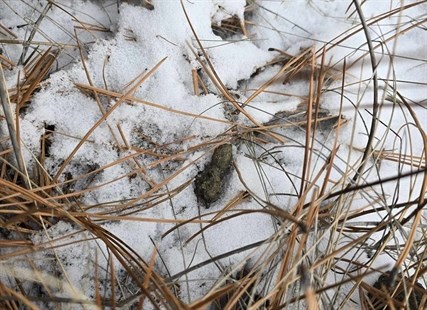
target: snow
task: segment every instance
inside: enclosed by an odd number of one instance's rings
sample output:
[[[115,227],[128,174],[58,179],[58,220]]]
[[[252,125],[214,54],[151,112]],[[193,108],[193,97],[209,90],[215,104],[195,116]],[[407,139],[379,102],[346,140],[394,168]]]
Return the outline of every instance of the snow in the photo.
[[[118,14],[115,1],[86,1],[72,0],[68,6],[56,2],[41,24],[34,40],[69,44],[55,66],[59,69],[46,80],[19,119],[25,159],[31,171],[36,166],[34,158],[40,156],[40,139],[47,125],[55,127],[45,168],[52,177],[80,141],[103,115],[99,105],[106,112],[121,99],[100,96],[100,103],[91,92],[79,90],[75,84],[90,85],[123,95],[134,86],[132,82],[148,72],[166,57],[163,64],[129,96],[143,101],[122,102],[87,138],[65,170],[73,177],[88,173],[95,167],[103,167],[87,186],[93,189],[78,197],[79,204],[94,213],[140,204],[134,216],[157,219],[187,219],[214,211],[201,219],[209,220],[240,192],[249,190],[262,199],[289,211],[294,209],[304,155],[305,133],[304,129],[276,130],[286,138],[284,146],[273,141],[261,147],[247,141],[232,140],[234,160],[244,185],[234,169],[227,180],[223,196],[208,209],[196,200],[192,183],[168,200],[168,192],[193,179],[209,161],[214,146],[192,148],[222,135],[232,127],[221,93],[205,74],[202,78],[212,93],[199,96],[194,95],[191,70],[202,68],[197,58],[205,59],[185,16],[180,1],[154,1],[153,11],[123,2]],[[262,68],[279,53],[267,50],[273,48],[295,55],[310,47],[320,51],[326,41],[329,48],[360,23],[357,15],[346,11],[352,1],[256,1],[248,29],[249,39],[242,34],[230,37],[228,42],[213,33],[211,24],[236,15],[242,21],[246,0],[182,1],[196,34],[207,53],[217,75],[240,104],[282,68],[280,64]],[[107,221],[100,226],[125,242],[146,261],[150,260],[155,243],[163,260],[156,261],[156,268],[169,276],[218,255],[270,237],[275,233],[278,223],[266,214],[259,212],[240,216],[213,226],[187,244],[187,240],[200,231],[201,224],[184,225],[163,239],[161,235],[174,226],[170,223],[135,221]],[[372,72],[368,57],[355,61],[367,52],[363,31],[340,42],[327,52],[326,61],[341,71],[344,56],[348,64],[343,111],[346,121],[338,135],[332,131],[318,134],[314,147],[322,160],[314,157],[310,174],[316,176],[337,139],[340,149],[330,179],[334,181],[351,178],[362,154],[357,150],[366,147],[367,133],[372,117]],[[422,28],[413,28],[376,50],[379,78],[391,80],[386,92],[393,94],[392,86],[412,101],[415,113],[426,130],[426,35]],[[380,109],[380,119],[374,144],[377,149],[392,150],[404,149],[404,153],[419,156],[425,151],[417,128],[404,125],[413,120],[405,108],[390,108],[391,102]],[[307,79],[297,79],[284,83],[283,78],[251,101],[245,109],[258,123],[266,123],[278,112],[296,110],[299,104],[307,102],[309,84]],[[91,241],[61,247],[56,250],[73,286],[88,296],[94,296],[94,285],[90,280],[95,250],[101,267],[107,268],[106,248]],[[23,1],[5,1],[0,4],[0,22],[8,27],[21,39],[29,38],[29,27],[17,27],[35,19],[48,4],[44,1],[30,1],[32,5],[22,5]],[[210,264],[187,275],[187,284],[181,286],[183,300],[193,301],[205,294],[224,271]],[[424,3],[373,25],[371,32],[375,44],[392,36],[398,15],[404,28],[427,7]],[[322,106],[335,114],[339,112],[341,76],[337,76],[321,99]],[[78,31],[90,80],[86,77],[73,32],[77,25],[71,15],[81,21],[104,27],[111,32]],[[362,7],[367,19],[400,5],[399,1],[366,1]],[[396,175],[397,163],[387,162],[364,176],[365,181],[376,181],[378,174],[384,177]],[[77,228],[61,220],[47,231],[51,238],[59,237]],[[420,179],[412,192],[405,180],[400,186],[399,201],[413,200],[419,194]],[[219,264],[226,269],[248,258],[249,250],[221,259]],[[22,51],[22,45],[3,45],[3,53],[17,63]],[[240,210],[262,210],[262,205],[252,198],[242,201],[236,208]],[[15,86],[19,70],[6,72],[8,87]],[[270,155],[261,161],[253,159],[269,149],[278,151],[275,161]],[[177,155],[177,161],[162,162],[160,152]],[[47,242],[45,231],[33,236],[34,244]],[[397,184],[387,183],[384,190],[391,199]],[[147,198],[154,193],[162,194],[165,199],[154,203]],[[351,208],[366,206],[366,198],[359,197]],[[254,125],[240,114],[237,119],[243,127]],[[153,148],[159,152],[156,156],[137,152]],[[402,142],[391,132],[390,128],[404,137]],[[381,79],[380,101],[386,86]],[[41,266],[46,264],[42,253],[38,253]],[[182,115],[166,109],[190,113],[195,116]],[[277,166],[277,160],[287,170],[287,174]],[[194,117],[198,115],[213,118],[218,121]],[[376,264],[390,262],[382,257]],[[169,178],[168,187],[159,184]],[[366,221],[380,220],[368,215]],[[360,80],[367,80],[361,84],[351,84]],[[2,123],[2,135],[7,126]],[[122,161],[128,155],[134,159]],[[251,257],[254,262],[259,253]]]

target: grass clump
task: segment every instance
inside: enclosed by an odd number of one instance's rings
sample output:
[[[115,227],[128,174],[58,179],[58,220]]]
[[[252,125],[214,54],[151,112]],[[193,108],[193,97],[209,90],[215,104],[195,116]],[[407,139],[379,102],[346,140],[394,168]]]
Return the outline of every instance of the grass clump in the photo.
[[[0,92],[2,106],[0,140],[0,306],[5,309],[72,307],[92,308],[155,309],[324,309],[424,309],[427,303],[426,284],[426,135],[422,117],[426,104],[408,96],[405,87],[412,87],[413,93],[425,91],[425,82],[402,80],[397,75],[399,61],[409,62],[411,70],[425,64],[425,60],[399,49],[405,33],[416,33],[425,25],[421,2],[400,5],[366,18],[369,2],[349,1],[345,20],[352,24],[327,43],[319,39],[307,48],[282,51],[286,44],[264,48],[262,34],[275,45],[290,39],[275,23],[291,24],[298,32],[291,40],[308,40],[309,33],[301,22],[295,23],[262,1],[249,1],[236,13],[232,6],[218,7],[208,23],[209,34],[217,34],[218,42],[203,38],[200,22],[194,18],[195,6],[182,1],[179,8],[192,41],[185,44],[151,31],[143,32],[119,17],[135,14],[158,20],[157,11],[172,19],[165,4],[148,1],[120,5],[96,4],[105,15],[101,21],[74,6],[48,1],[39,6],[21,1],[22,10],[4,0],[2,6],[28,22],[25,40],[15,33],[21,28],[0,24],[1,64]],[[217,71],[225,67],[215,49],[230,46],[228,57],[235,57],[233,48],[249,42],[264,52],[266,60],[230,86]],[[145,68],[133,76],[130,53],[143,46],[147,56],[134,64]],[[343,21],[326,13],[314,2],[306,1],[306,8],[338,23]],[[64,117],[60,112],[68,97],[75,110]],[[186,72],[185,82],[168,85],[168,77],[180,78]],[[120,67],[129,70],[126,81],[122,81]],[[159,56],[156,40],[167,46]],[[48,29],[62,33],[58,40]],[[289,9],[300,9],[296,4],[289,4]]]

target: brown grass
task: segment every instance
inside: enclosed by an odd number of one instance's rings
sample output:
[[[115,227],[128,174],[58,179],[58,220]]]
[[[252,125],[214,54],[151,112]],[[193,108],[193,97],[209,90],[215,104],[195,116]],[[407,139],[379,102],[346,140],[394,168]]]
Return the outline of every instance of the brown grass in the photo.
[[[78,307],[142,309],[149,304],[156,309],[229,309],[352,308],[373,309],[422,309],[427,306],[426,278],[427,245],[425,239],[427,223],[425,215],[427,184],[426,158],[427,140],[422,117],[414,111],[414,104],[389,82],[376,77],[377,56],[403,57],[381,49],[370,36],[369,27],[422,3],[416,2],[368,19],[363,16],[363,3],[350,7],[361,22],[316,50],[311,47],[294,56],[273,48],[276,58],[255,72],[253,78],[267,68],[276,68],[275,73],[255,89],[245,89],[249,94],[244,102],[240,102],[221,80],[186,11],[186,3],[182,1],[182,8],[197,44],[197,49],[190,47],[200,67],[189,72],[195,97],[211,93],[207,79],[223,100],[248,120],[244,123],[184,111],[136,97],[135,93],[167,60],[162,56],[152,68],[131,81],[123,92],[111,90],[94,84],[87,66],[80,34],[108,31],[102,26],[83,21],[58,3],[50,2],[40,11],[27,40],[21,41],[3,24],[0,29],[7,37],[0,42],[4,46],[22,43],[23,51],[19,59],[11,59],[5,54],[0,56],[1,70],[11,70],[22,64],[24,74],[14,87],[8,89],[1,74],[0,87],[3,112],[0,122],[7,122],[8,131],[0,136],[0,307],[5,309]],[[45,164],[51,136],[68,135],[48,128],[40,140],[40,155],[35,157],[36,169],[29,172],[23,158],[19,118],[52,72],[55,61],[71,47],[77,47],[88,83],[75,83],[75,88],[96,100],[101,116],[83,137],[76,137],[78,144],[51,177]],[[286,209],[267,198],[286,194],[266,191],[264,198],[252,191],[237,162],[233,162],[233,170],[245,190],[237,193],[215,211],[199,207],[198,215],[188,218],[160,218],[144,216],[142,212],[171,201],[192,184],[194,178],[188,178],[179,185],[171,186],[172,182],[209,156],[216,147],[229,142],[246,147],[254,165],[253,173],[264,184],[271,182],[263,169],[268,165],[282,171],[284,180],[292,182],[296,194],[289,198],[290,204]],[[161,232],[163,238],[176,235],[181,247],[197,239],[204,241],[206,231],[248,214],[270,217],[274,223],[274,233],[266,239],[214,256],[172,275],[159,266],[165,265],[159,246],[153,240],[153,249],[147,261],[125,242],[105,228],[106,223],[141,222],[173,225]],[[166,144],[157,143],[155,137],[143,136],[150,146],[146,148],[134,146],[118,124],[108,125],[117,150],[128,151],[128,155],[101,167],[92,167],[80,175],[64,176],[79,149],[86,143],[93,143],[92,134],[120,105],[140,105],[156,109],[162,117],[175,116],[227,125],[228,130],[214,138],[201,142],[191,134]],[[362,149],[352,145],[359,132],[353,127],[348,156],[341,152],[340,134],[353,123],[342,115],[348,87],[358,83],[361,90],[366,81],[355,81],[346,71],[364,61],[370,61],[374,90],[370,108],[372,122],[366,126],[367,143]],[[293,95],[270,91],[269,86],[297,80],[306,80],[309,88],[301,109],[274,116],[274,122],[261,124],[248,112],[247,107],[257,107],[256,99],[263,94],[274,94],[280,101]],[[84,248],[93,249],[92,272],[89,276],[94,284],[94,297],[74,286],[57,251],[72,246]],[[387,150],[382,146],[388,135],[378,136],[378,127],[384,127],[400,141],[408,138],[388,120],[380,120],[381,109],[397,109],[407,117],[407,125],[417,129],[425,150],[420,154],[414,153],[412,148]],[[76,23],[72,44],[32,40],[53,5],[66,12]],[[86,206],[81,199],[84,195],[125,179],[143,179],[150,186],[143,194],[124,200]],[[207,266],[215,266],[237,254],[246,256],[240,263],[221,270],[221,275],[202,297],[190,300],[181,292],[189,281],[188,275]],[[328,54],[351,37],[364,32],[367,46],[360,47],[364,52],[350,63],[345,59],[327,65]],[[303,150],[302,169],[297,175],[280,163],[275,154],[291,142]],[[261,25],[232,16],[213,29],[227,36],[240,35],[250,39],[250,28]],[[77,182],[90,179],[122,163],[128,163],[132,170],[105,183],[69,190]],[[390,204],[386,199],[391,195],[382,186],[407,182],[416,198]],[[381,44],[398,40],[400,35],[426,23],[424,16],[410,25],[395,24],[396,32],[383,38]],[[338,92],[341,100],[335,103],[337,113],[323,116],[321,104],[327,92]],[[178,167],[160,181],[154,180],[150,171],[169,164]],[[398,167],[392,177],[381,177],[379,167],[384,162],[393,162]],[[51,236],[51,231],[59,221],[69,223],[75,230]],[[332,118],[331,129],[327,136],[331,146],[320,140],[321,125]],[[184,227],[200,227],[197,231],[184,238],[179,232]],[[248,1],[247,11],[264,10],[256,1]],[[304,134],[304,143],[296,143],[290,131]],[[379,275],[387,275],[388,283],[373,284]],[[241,206],[249,199],[255,203],[251,211]],[[384,253],[394,265],[379,264]],[[389,89],[390,97],[381,97],[380,86]],[[33,237],[41,232],[48,238],[40,243]],[[354,114],[357,118],[362,102],[354,102]],[[340,168],[354,153],[359,159]],[[41,269],[38,262],[42,258],[52,267]],[[105,98],[115,103],[107,109],[102,103]],[[150,163],[141,163],[140,155],[150,156]],[[143,1],[150,9],[155,8],[155,2]],[[303,118],[291,118],[303,110]],[[340,87],[332,88],[331,83],[340,81]],[[402,167],[414,168],[409,172],[401,172]],[[191,146],[184,150],[181,146],[184,142]],[[121,278],[129,279],[125,288]]]

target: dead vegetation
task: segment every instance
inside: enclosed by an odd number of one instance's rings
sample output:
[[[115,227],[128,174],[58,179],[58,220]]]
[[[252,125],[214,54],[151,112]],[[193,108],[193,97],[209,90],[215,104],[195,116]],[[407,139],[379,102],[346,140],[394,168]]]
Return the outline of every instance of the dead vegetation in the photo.
[[[365,309],[423,309],[427,306],[426,281],[426,222],[425,213],[427,181],[425,148],[427,141],[421,117],[414,112],[413,103],[386,81],[382,86],[390,88],[391,98],[381,98],[376,92],[369,108],[373,120],[364,119],[368,139],[364,148],[349,147],[361,157],[354,166],[347,166],[345,172],[336,167],[347,160],[340,155],[339,134],[349,122],[342,113],[348,67],[359,65],[357,60],[351,63],[326,64],[327,53],[353,35],[364,32],[372,24],[418,4],[413,3],[365,21],[362,8],[355,1],[351,8],[361,21],[350,30],[318,50],[310,48],[294,56],[272,47],[273,59],[240,84],[241,89],[231,90],[222,82],[186,12],[183,1],[183,9],[198,46],[192,49],[199,66],[187,74],[193,78],[194,95],[199,96],[214,93],[224,100],[234,115],[243,115],[248,123],[195,114],[138,98],[134,94],[163,64],[165,58],[131,81],[122,93],[95,85],[91,80],[79,31],[93,35],[106,29],[75,17],[74,45],[79,51],[80,60],[88,77],[88,84],[75,83],[75,88],[96,100],[101,116],[83,137],[70,137],[78,140],[78,144],[52,175],[47,165],[52,138],[68,135],[47,123],[40,138],[40,150],[32,170],[28,170],[22,155],[19,119],[51,73],[57,59],[71,47],[68,43],[25,41],[21,59],[22,73],[14,87],[7,87],[2,73],[0,83],[3,112],[0,122],[7,122],[8,131],[0,135],[0,261],[1,265],[0,306],[5,309],[32,309],[61,307],[130,308],[140,309],[149,304],[154,309],[288,309],[294,306],[310,309],[358,307]],[[230,159],[226,169],[232,169],[246,189],[227,201],[221,201],[221,209],[200,209],[200,214],[192,218],[146,218],[139,212],[155,208],[193,185],[194,177],[172,188],[171,182],[205,157],[209,158],[214,150],[232,145],[243,145],[254,152],[246,155],[255,162],[254,175],[268,184],[269,178],[261,172],[264,164],[282,169],[284,178],[296,180],[293,204],[286,209],[254,193],[246,183],[238,164]],[[161,251],[155,244],[149,260],[145,260],[124,241],[103,227],[105,223],[126,222],[173,224],[172,229],[161,231],[162,237],[175,234],[179,242],[188,243],[214,226],[248,214],[270,216],[276,231],[268,238],[199,262],[176,274],[170,274],[163,267]],[[142,105],[155,109],[164,117],[174,115],[228,125],[229,130],[222,135],[200,143],[192,134],[167,143],[159,143],[141,128],[133,141],[125,136],[119,124],[109,124],[115,150],[126,155],[103,166],[74,160],[77,152],[85,143],[95,143],[90,136],[122,105]],[[269,92],[270,85],[282,85],[297,80],[305,80],[310,89],[296,110],[277,112],[268,122],[260,123],[248,111],[258,96]],[[416,154],[409,148],[383,149],[381,144],[387,137],[375,135],[379,126],[384,126],[400,140],[406,139],[402,132],[379,119],[379,109],[399,109],[418,132],[424,144],[424,153]],[[73,245],[83,246],[94,243],[89,277],[93,284],[95,294],[90,296],[74,288],[67,272],[66,259],[58,256],[57,250]],[[189,300],[181,293],[190,273],[233,256],[238,253],[248,253],[246,260],[222,270],[222,275],[199,299]],[[80,200],[84,195],[120,181],[120,179],[141,179],[147,188],[135,197],[102,204],[86,205]],[[250,19],[255,10],[264,11],[255,1],[249,1],[244,21],[233,15],[212,26],[212,31],[225,40],[235,36],[251,37],[247,25],[257,26]],[[300,175],[291,176],[277,152],[291,143],[294,131],[305,136],[305,144],[296,146],[304,150]],[[399,182],[408,181],[417,198],[390,204],[386,198],[394,193],[385,192],[382,186],[394,181],[398,192]],[[123,163],[132,167],[131,171],[103,183],[93,182],[98,176]],[[341,93],[341,102],[335,102],[336,114],[321,106],[322,98],[329,92]],[[4,25],[0,25],[1,47],[18,43],[17,36]],[[372,60],[377,53],[386,53],[366,35],[367,52],[360,59]],[[15,70],[19,61],[0,53],[1,70]],[[389,177],[380,176],[379,166],[384,162],[394,162],[399,168]],[[276,72],[255,88],[245,87],[268,68]],[[73,231],[61,232],[52,239],[49,232],[60,221],[68,222]],[[187,225],[201,225],[198,232],[182,240],[178,230]],[[396,32],[383,40],[397,40],[401,32],[410,31],[412,26],[401,27],[396,23]],[[378,266],[375,260],[386,252],[394,266]],[[49,2],[32,27],[35,33],[53,2]],[[331,147],[319,147],[318,134],[334,139]],[[171,171],[160,181],[152,177],[152,171],[159,168]],[[53,267],[42,270],[36,260],[49,258]],[[258,206],[252,210],[241,208],[241,204],[250,199]],[[46,231],[47,240],[36,242],[31,236]],[[249,96],[241,103],[234,93],[244,90]],[[141,1],[148,10],[155,10],[155,1]],[[380,82],[373,67],[372,81],[377,89]],[[275,93],[278,101],[290,97],[285,93]],[[133,30],[127,30],[126,40],[134,40]],[[330,89],[335,81],[342,81],[340,89]],[[195,152],[203,152],[199,158],[187,162]],[[350,207],[361,198],[364,206],[356,208]],[[266,192],[266,197],[289,194]],[[376,174],[375,180],[367,179],[367,173]],[[368,215],[376,215],[375,220],[366,221]],[[420,17],[418,24],[425,25],[425,17]],[[410,171],[401,172],[402,166],[411,167]],[[80,175],[68,171],[72,165]],[[356,116],[360,103],[354,104]],[[103,102],[114,102],[107,108]],[[184,149],[183,142],[192,145]]]

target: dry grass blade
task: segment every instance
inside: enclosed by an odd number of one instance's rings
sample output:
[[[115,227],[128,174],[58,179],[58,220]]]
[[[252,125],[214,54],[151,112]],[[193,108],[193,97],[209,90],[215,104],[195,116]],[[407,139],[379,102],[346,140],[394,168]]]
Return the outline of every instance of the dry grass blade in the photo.
[[[415,122],[416,126],[416,127],[420,133],[422,138],[424,149],[425,150],[427,150],[427,136],[419,119],[417,115],[412,108],[407,102],[403,96],[398,92],[398,95],[410,113]],[[423,204],[425,197],[426,192],[427,194],[427,173],[424,173],[422,186],[420,192],[420,200],[419,205]],[[424,151],[424,167],[427,166],[427,157]]]
[[[271,85],[285,74],[291,75],[290,77],[298,72],[306,65],[307,59],[310,59],[312,54],[312,49],[308,49],[304,51],[299,55],[290,58],[275,75],[266,82],[247,98],[243,105],[243,107],[249,104],[258,96],[262,93],[266,91],[269,86]]]
[[[371,67],[373,74],[372,73],[373,89],[372,116],[371,125],[369,131],[369,136],[361,162],[361,164],[353,178],[353,182],[357,183],[363,173],[369,157],[372,150],[372,145],[374,140],[378,122],[377,117],[379,109],[378,98],[379,85],[378,84],[378,75],[377,70],[378,64],[374,50],[371,37],[369,30],[368,25],[365,19],[361,6],[357,0],[353,0],[353,3],[355,6],[361,22],[368,46],[369,50]]]
[[[0,35],[3,37],[11,39],[17,39],[17,35],[14,33],[1,23],[0,24]]]
[[[396,261],[395,268],[399,268],[407,257],[413,244],[416,233],[421,222],[422,216],[422,209],[425,205],[427,189],[427,172],[424,172],[422,185],[420,191],[420,198],[411,229],[410,233],[407,239],[407,243]],[[414,120],[421,135],[424,147],[424,150],[427,150],[427,136],[417,116],[411,107],[402,96],[398,93],[399,98],[402,100],[406,107],[410,112],[411,115]],[[427,160],[427,156],[424,161],[424,165],[426,166]]]
[[[50,46],[45,52],[29,63],[25,66],[24,71],[26,72],[25,76],[25,80],[18,86],[16,90],[12,90],[13,94],[11,97],[11,102],[17,103],[19,111],[28,102],[29,102],[34,92],[40,87],[40,83],[46,78],[52,65],[53,65],[57,58],[60,52],[58,49],[54,49]]]
[[[10,70],[11,69],[15,67],[16,65],[16,64],[12,62],[12,61],[5,56],[0,54],[0,65],[5,67],[6,68]]]
[[[80,57],[86,77],[91,87],[92,86],[93,88],[93,83],[86,65],[86,62],[83,55],[83,50],[77,35],[77,33],[75,30],[75,37],[77,42],[78,48],[79,46]],[[93,91],[97,104],[103,116],[106,113],[100,101],[100,99],[97,92]],[[118,145],[119,145],[118,141],[110,125],[108,123],[108,127],[113,138],[117,144]]]
[[[22,0],[0,4],[14,19],[5,18],[0,25],[0,69],[7,68],[0,77],[0,95],[4,113],[0,115],[0,220],[0,309],[78,308],[145,309],[348,309],[414,309],[427,307],[427,252],[425,207],[427,203],[427,137],[422,116],[426,109],[424,98],[419,97],[426,86],[419,71],[427,62],[419,55],[425,49],[416,41],[407,49],[408,37],[419,38],[427,20],[423,10],[425,1],[376,3],[360,0],[321,2],[312,1],[292,2],[185,2],[117,1],[117,8],[101,1],[79,3],[83,6],[50,1],[40,4]],[[219,193],[212,200],[204,199],[201,183]],[[228,150],[221,163],[215,151],[226,145]],[[54,63],[60,72],[50,77]],[[331,30],[339,35],[327,42]],[[298,11],[298,19],[288,14]]]
[[[45,6],[43,10],[40,14],[35,23],[32,29],[28,38],[23,45],[23,50],[20,58],[18,64],[23,64],[26,62],[25,60],[28,49],[31,44],[34,37],[39,29],[39,27],[41,23],[51,8],[53,3],[52,2],[48,2]]]
[[[150,71],[143,75],[131,89],[124,94],[120,96],[119,100],[111,107],[109,111],[104,114],[92,127],[86,134],[75,148],[68,157],[58,171],[54,177],[52,182],[56,183],[59,177],[62,173],[67,165],[69,164],[71,160],[80,148],[86,141],[100,124],[106,120],[109,115],[119,106],[124,102],[129,99],[128,97],[147,79],[155,72],[166,59],[167,58],[163,58],[160,62],[155,65]]]
[[[225,98],[231,103],[233,104],[234,108],[246,116],[255,126],[259,126],[255,119],[248,113],[244,109],[244,105],[242,108],[240,105],[229,92],[225,86],[216,72],[210,60],[208,55],[200,41],[198,37],[196,32],[193,27],[190,19],[185,8],[183,1],[181,0],[181,6],[183,10],[189,25],[193,34],[194,35],[198,45],[203,54],[208,66],[204,65],[197,53],[193,51],[196,58],[202,66],[204,70],[209,76],[212,81],[217,87]]]
[[[366,26],[371,26],[377,23],[394,15],[410,9],[419,5],[424,1],[418,1],[413,3],[405,4],[397,8],[391,10],[387,12],[374,17],[370,19]],[[335,38],[328,42],[330,46],[326,48],[326,52],[328,52],[348,39],[353,36],[359,33],[365,26],[361,24],[357,24],[359,25],[354,26],[350,33],[341,34]],[[318,50],[318,53],[322,52],[323,47]],[[354,3],[352,0],[352,6]],[[338,38],[343,37],[340,39]]]
[[[68,212],[58,206],[57,204],[53,203],[46,199],[31,191],[13,183],[3,179],[0,179],[0,185],[14,193],[21,196],[20,197],[28,200],[29,202],[39,204],[37,205],[41,206],[56,210],[61,214],[70,220],[78,224],[81,222],[75,218]],[[13,225],[13,221],[9,221],[5,225],[6,228],[9,225]],[[28,214],[36,211],[34,210]],[[25,216],[21,215],[20,218]]]
[[[20,172],[27,187],[30,188],[29,182],[27,176],[26,166],[22,157],[21,144],[19,137],[17,133],[16,122],[13,116],[8,92],[6,87],[4,75],[2,66],[0,64],[0,97],[1,103],[5,116],[9,132],[9,134],[13,147],[14,153],[18,166]]]
[[[181,111],[171,108],[155,103],[137,98],[132,96],[127,96],[125,102],[133,102],[143,104],[163,110],[172,113],[180,114],[181,115],[195,117],[193,118],[198,119],[198,118],[227,124],[231,124],[231,122],[226,120],[222,119],[215,118],[203,115],[194,114],[189,112]],[[76,86],[80,89],[87,91],[92,91],[102,95],[104,95],[115,98],[121,98],[123,95],[119,93],[92,86],[76,83]]]
[[[311,136],[312,132],[312,126],[309,125],[312,123],[313,95],[314,95],[314,66],[315,60],[314,55],[315,54],[311,53],[311,72],[309,82],[309,99],[307,107],[307,125],[305,132],[305,148],[303,166],[302,174],[301,179],[302,180],[301,185],[300,192],[302,196],[305,190],[306,192],[307,185],[305,181],[309,179],[308,171],[310,170],[311,157],[312,153],[311,154],[310,149],[314,149],[312,148],[314,140],[314,136]],[[299,211],[295,214],[298,216]]]
[[[12,310],[18,309],[18,303],[15,303],[15,301],[19,302],[25,305],[29,309],[34,310],[38,310],[39,308],[34,304],[25,296],[6,286],[2,283],[0,281],[0,295],[1,297],[0,302],[0,306],[5,308],[2,309],[14,309]]]
[[[394,161],[392,162],[402,163],[415,168],[425,169],[426,167],[424,157],[419,156],[415,156],[408,154],[402,154],[392,151],[383,150],[381,151],[375,151],[373,154],[374,156],[383,160]]]

